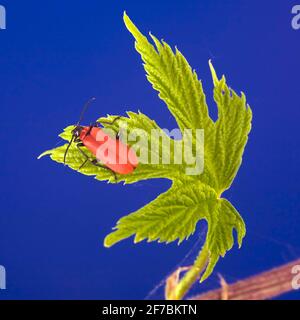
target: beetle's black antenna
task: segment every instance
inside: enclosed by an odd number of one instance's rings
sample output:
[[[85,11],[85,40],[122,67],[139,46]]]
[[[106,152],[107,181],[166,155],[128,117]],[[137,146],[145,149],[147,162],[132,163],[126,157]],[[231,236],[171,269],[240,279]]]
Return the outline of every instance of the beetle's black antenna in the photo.
[[[83,119],[84,115],[88,108],[91,103],[97,99],[94,97],[92,97],[86,102],[82,110],[80,115],[79,120],[75,126],[75,129],[73,130],[72,138],[71,139],[65,151],[64,156],[63,163],[66,164],[66,160],[67,154],[71,145],[75,139],[76,138],[75,133],[74,135],[74,130],[76,130],[76,128],[78,128],[80,124]]]
[[[92,102],[96,100],[96,99],[97,98],[93,97],[89,99],[85,104],[81,112],[79,120],[76,125],[76,127],[80,125],[80,124],[83,119],[85,113]]]

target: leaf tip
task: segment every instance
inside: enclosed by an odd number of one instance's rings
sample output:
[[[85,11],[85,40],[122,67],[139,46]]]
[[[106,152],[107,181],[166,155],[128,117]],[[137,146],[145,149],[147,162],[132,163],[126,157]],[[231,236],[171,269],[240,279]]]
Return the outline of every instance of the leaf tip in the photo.
[[[133,27],[134,26],[133,23],[127,14],[127,13],[124,9],[123,16],[123,20],[125,24],[125,25],[130,32]]]
[[[237,238],[238,242],[237,240],[238,244],[238,248],[240,249],[242,246],[243,240],[246,234],[246,230],[245,229],[240,233],[238,235],[238,240]]]
[[[52,151],[53,150],[48,150],[40,154],[37,158],[38,160],[47,155],[51,155]]]
[[[213,65],[211,59],[209,59],[209,65],[212,76],[213,82],[215,87],[219,82],[219,78],[218,80],[217,74]]]
[[[104,247],[106,248],[110,248],[114,243],[113,238],[112,240],[111,234],[107,236],[106,236],[104,240]]]

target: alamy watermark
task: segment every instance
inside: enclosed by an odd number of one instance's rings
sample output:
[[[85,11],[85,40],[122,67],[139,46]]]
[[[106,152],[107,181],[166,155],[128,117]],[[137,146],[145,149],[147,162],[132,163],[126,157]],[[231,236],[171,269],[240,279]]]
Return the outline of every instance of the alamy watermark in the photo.
[[[5,30],[6,28],[6,10],[4,6],[2,5],[0,5],[0,30]]]
[[[130,152],[115,140],[107,139],[107,133],[110,137],[115,135],[115,131],[105,128],[105,136],[101,130],[96,136],[96,141],[100,142],[99,146],[96,153],[96,158],[107,164],[124,164],[136,162],[136,154],[138,158],[138,163],[155,165],[159,164],[168,165],[183,165],[187,175],[198,175],[204,172],[204,129],[185,129],[181,132],[178,128],[170,131],[166,129],[161,130],[156,128],[151,129],[150,132],[142,129],[135,129],[128,131],[126,124],[123,124],[118,131],[122,142],[126,145],[130,145],[136,152]]]
[[[4,266],[0,265],[0,290],[2,290],[6,289],[6,271]]]
[[[294,5],[292,9],[293,18],[292,19],[291,24],[293,29],[295,30],[299,30],[300,28],[300,5]]]
[[[291,285],[294,290],[296,290],[300,289],[300,265],[297,265],[293,266],[293,267],[291,271],[292,274],[295,275],[292,280]]]

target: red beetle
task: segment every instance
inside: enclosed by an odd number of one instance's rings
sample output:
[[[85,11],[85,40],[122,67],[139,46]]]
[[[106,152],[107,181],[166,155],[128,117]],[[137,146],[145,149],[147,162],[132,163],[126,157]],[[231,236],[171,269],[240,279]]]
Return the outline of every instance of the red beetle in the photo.
[[[70,146],[72,143],[76,143],[78,150],[83,154],[86,159],[79,169],[81,169],[87,162],[91,162],[94,165],[106,168],[112,171],[115,175],[116,173],[123,174],[129,174],[134,171],[138,164],[138,159],[134,150],[117,138],[113,138],[102,130],[98,123],[90,126],[81,126],[80,123],[87,108],[91,102],[95,100],[95,98],[91,98],[86,104],[83,110],[78,123],[77,123],[72,131],[72,137],[64,155],[64,163],[66,163],[67,154]],[[84,146],[94,155],[96,159],[90,159],[89,155],[84,152],[80,147]],[[119,119],[121,117],[117,117],[110,124]]]

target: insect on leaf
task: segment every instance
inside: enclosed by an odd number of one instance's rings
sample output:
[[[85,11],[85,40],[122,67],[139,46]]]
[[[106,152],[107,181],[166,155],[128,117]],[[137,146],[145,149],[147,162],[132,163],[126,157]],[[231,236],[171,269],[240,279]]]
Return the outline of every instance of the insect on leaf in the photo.
[[[93,176],[99,180],[106,180],[112,183],[118,182],[131,183],[152,178],[165,178],[172,181],[171,188],[140,209],[120,219],[112,232],[105,238],[104,245],[109,247],[120,241],[133,236],[136,243],[143,240],[164,242],[168,243],[174,241],[182,242],[194,233],[198,222],[203,219],[207,221],[208,229],[205,245],[209,253],[209,260],[201,281],[210,275],[220,256],[223,257],[234,245],[233,230],[237,232],[239,246],[241,246],[246,231],[244,221],[232,204],[222,197],[222,193],[230,187],[242,162],[242,157],[251,127],[252,114],[244,94],[238,94],[228,86],[224,76],[219,79],[211,62],[209,64],[214,85],[214,98],[218,108],[218,119],[214,122],[210,117],[201,81],[178,49],[172,49],[166,42],[158,40],[154,35],[150,34],[149,39],[141,33],[124,12],[124,23],[135,40],[135,48],[142,58],[147,78],[174,117],[182,133],[187,129],[203,129],[205,134],[204,169],[202,173],[197,175],[186,174],[187,163],[178,164],[173,161],[167,164],[163,163],[160,152],[158,155],[159,163],[140,163],[132,174],[117,175],[117,182],[110,172],[88,163],[79,170],[84,158],[74,145],[70,147],[66,163],[71,168],[83,174]],[[160,150],[167,151],[162,140],[168,143],[171,147],[169,151],[172,159],[178,148],[178,142],[170,137],[152,120],[143,113],[127,112],[127,116],[119,117],[118,121],[112,122],[117,116],[102,117],[98,121],[107,129],[111,129],[116,132],[125,127],[128,133],[141,129],[146,135],[146,143],[140,146],[140,152],[147,152],[150,142]],[[49,155],[55,162],[62,163],[68,143],[62,146],[45,152],[40,156]],[[69,143],[73,126],[68,126],[60,136]],[[150,135],[153,129],[158,130],[163,138],[154,138]],[[197,145],[194,136],[191,144]]]

